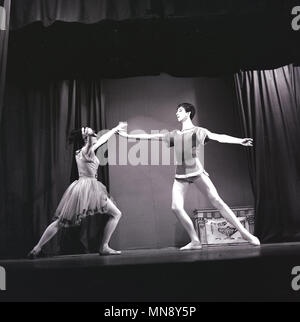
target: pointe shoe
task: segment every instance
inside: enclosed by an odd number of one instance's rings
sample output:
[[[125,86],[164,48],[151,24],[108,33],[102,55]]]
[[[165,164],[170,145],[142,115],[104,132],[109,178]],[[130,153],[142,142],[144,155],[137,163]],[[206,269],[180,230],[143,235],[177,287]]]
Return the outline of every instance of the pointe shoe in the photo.
[[[181,248],[179,249],[182,251],[197,250],[202,250],[203,246],[202,248],[202,245],[200,241],[198,242],[192,242]]]
[[[261,244],[259,240],[256,236],[250,235],[252,236],[244,236],[242,237],[252,245],[255,246],[260,246]]]
[[[122,253],[121,251],[117,251],[113,249],[109,248],[105,248],[105,249],[99,251],[99,255],[102,256],[117,255],[121,255]]]
[[[28,259],[34,260],[38,258],[45,258],[46,256],[42,250],[40,251],[35,251],[34,249],[28,253],[27,256]]]
[[[261,244],[258,238],[254,236],[250,239],[252,240],[249,240],[249,243],[254,246],[260,246]]]

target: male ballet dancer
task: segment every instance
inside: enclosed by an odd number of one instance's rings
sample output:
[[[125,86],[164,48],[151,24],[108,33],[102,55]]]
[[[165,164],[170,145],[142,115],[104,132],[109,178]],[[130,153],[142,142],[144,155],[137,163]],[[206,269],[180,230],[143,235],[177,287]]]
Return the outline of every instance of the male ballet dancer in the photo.
[[[213,140],[221,143],[240,144],[244,146],[253,146],[253,140],[250,138],[241,139],[226,135],[213,133],[204,128],[195,126],[192,122],[195,113],[195,109],[193,105],[189,103],[183,103],[178,105],[176,115],[177,119],[181,124],[181,130],[175,130],[166,134],[145,134],[129,135],[124,131],[119,131],[120,135],[131,139],[158,140],[163,140],[171,147],[175,147],[176,167],[176,171],[172,194],[172,210],[187,232],[190,238],[191,242],[180,249],[182,250],[200,250],[202,246],[191,219],[186,212],[184,208],[184,200],[190,184],[194,184],[203,194],[207,196],[214,207],[219,210],[222,216],[240,232],[242,237],[254,246],[259,246],[260,242],[258,238],[249,233],[241,223],[226,203],[222,200],[199,159],[200,145],[204,145],[209,140]]]

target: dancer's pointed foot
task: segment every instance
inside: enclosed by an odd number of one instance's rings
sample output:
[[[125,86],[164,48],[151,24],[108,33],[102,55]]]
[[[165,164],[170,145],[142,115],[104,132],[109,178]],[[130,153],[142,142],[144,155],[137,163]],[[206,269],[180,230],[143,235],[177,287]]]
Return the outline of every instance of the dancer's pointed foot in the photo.
[[[181,251],[196,250],[200,250],[202,249],[202,245],[200,241],[194,241],[181,248],[180,249]]]
[[[108,246],[104,247],[99,250],[99,255],[103,256],[114,255],[121,255],[122,253],[121,251],[117,251],[113,249]]]
[[[33,250],[28,253],[27,258],[30,259],[35,260],[33,259],[41,258],[45,257],[45,255],[42,251],[41,249],[35,248]]]
[[[261,244],[258,238],[253,235],[252,236],[249,232],[249,236],[248,234],[243,236],[241,236],[251,244],[251,245],[256,246],[260,246]]]

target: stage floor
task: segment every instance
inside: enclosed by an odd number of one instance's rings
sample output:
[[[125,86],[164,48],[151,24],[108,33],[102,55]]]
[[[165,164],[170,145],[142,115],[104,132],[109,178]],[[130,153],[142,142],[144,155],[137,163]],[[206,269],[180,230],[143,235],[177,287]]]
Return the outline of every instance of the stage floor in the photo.
[[[288,244],[273,244],[254,247],[248,245],[213,247],[205,248],[201,251],[191,251],[183,252],[173,248],[154,250],[135,250],[125,251],[119,256],[101,256],[97,254],[69,256],[61,256],[35,260],[0,260],[0,266],[5,268],[7,276],[7,291],[0,293],[0,300],[35,301],[126,301],[179,301],[183,302],[214,301],[300,301],[300,292],[294,291],[291,284],[294,277],[291,272],[295,266],[300,266],[300,243],[290,243]]]

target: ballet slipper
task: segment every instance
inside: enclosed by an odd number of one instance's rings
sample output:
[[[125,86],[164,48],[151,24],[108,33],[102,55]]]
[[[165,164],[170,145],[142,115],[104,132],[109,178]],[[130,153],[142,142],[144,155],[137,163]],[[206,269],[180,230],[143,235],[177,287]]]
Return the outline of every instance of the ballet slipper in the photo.
[[[46,257],[45,253],[41,250],[39,250],[39,251],[34,249],[27,254],[27,258],[33,260],[40,258],[44,258]]]
[[[196,242],[192,242],[181,248],[180,249],[181,251],[196,250],[200,250],[202,249],[202,245],[200,241]]]
[[[104,248],[99,251],[99,255],[102,256],[117,255],[121,255],[122,253],[121,251],[117,251],[109,247],[106,247]]]

